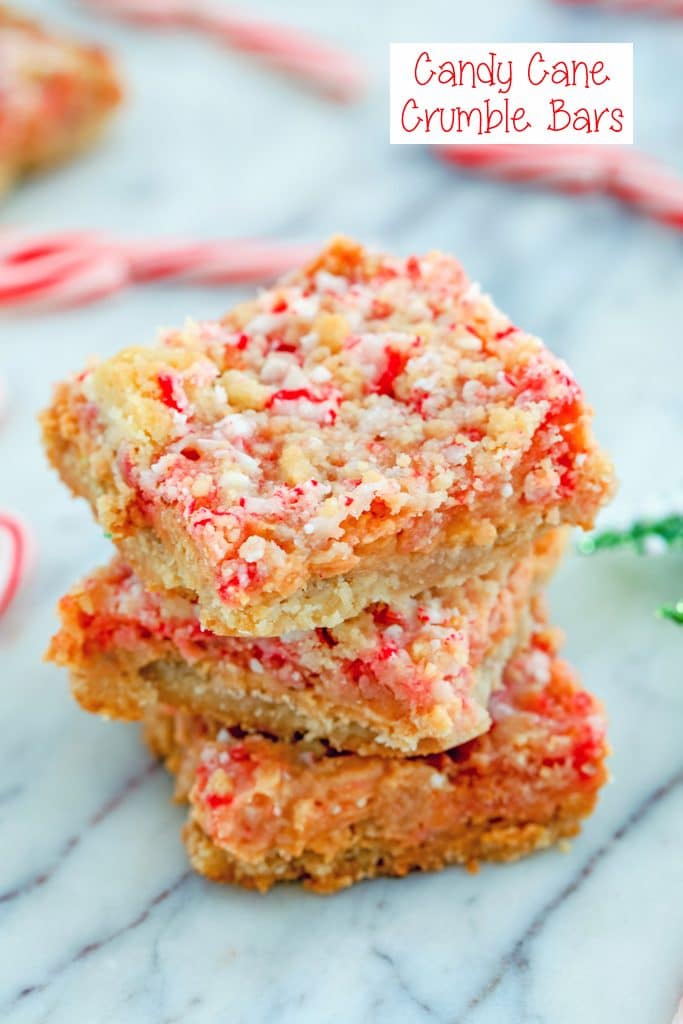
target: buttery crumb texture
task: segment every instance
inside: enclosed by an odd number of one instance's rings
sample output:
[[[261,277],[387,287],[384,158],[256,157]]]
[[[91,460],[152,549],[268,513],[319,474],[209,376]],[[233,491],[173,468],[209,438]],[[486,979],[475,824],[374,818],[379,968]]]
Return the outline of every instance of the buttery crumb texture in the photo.
[[[147,592],[133,572],[118,561],[88,577],[60,601],[61,629],[52,641],[49,657],[70,670],[73,695],[86,710],[124,719],[137,719],[163,703],[210,716],[226,724],[290,739],[297,735],[327,740],[333,748],[390,756],[440,751],[470,739],[489,728],[488,698],[512,649],[529,633],[531,596],[556,565],[562,549],[562,538],[552,531],[537,543],[534,554],[451,590],[431,590],[392,605],[376,604],[336,627],[290,633],[282,638],[222,637],[201,628],[193,601]]]
[[[92,140],[121,99],[121,90],[114,70],[104,50],[52,34],[38,24],[0,5],[0,193],[22,174],[50,166],[72,156]]]
[[[512,324],[468,279],[456,260],[439,253],[404,259],[370,253],[350,240],[336,239],[311,264],[216,322],[193,323],[165,334],[154,348],[130,348],[61,384],[43,420],[48,456],[74,491],[88,498],[98,519],[149,589],[174,589],[196,598],[202,624],[219,634],[281,635],[289,630],[333,626],[375,601],[388,601],[442,584],[456,585],[525,550],[540,530],[563,522],[588,527],[613,487],[611,465],[592,439],[589,410],[569,369],[536,339]]]
[[[539,625],[529,645],[515,653],[506,668],[503,686],[490,698],[491,730],[452,751],[427,757],[392,759],[333,754],[323,743],[288,743],[220,728],[215,721],[170,710],[151,712],[147,724],[147,742],[177,776],[176,796],[191,803],[184,836],[194,869],[212,879],[264,890],[279,881],[298,879],[319,892],[330,892],[374,875],[403,875],[414,869],[435,870],[457,862],[471,867],[481,860],[512,860],[575,834],[595,804],[598,791],[606,780],[604,719],[599,703],[579,686],[569,667],[557,657],[557,635]]]

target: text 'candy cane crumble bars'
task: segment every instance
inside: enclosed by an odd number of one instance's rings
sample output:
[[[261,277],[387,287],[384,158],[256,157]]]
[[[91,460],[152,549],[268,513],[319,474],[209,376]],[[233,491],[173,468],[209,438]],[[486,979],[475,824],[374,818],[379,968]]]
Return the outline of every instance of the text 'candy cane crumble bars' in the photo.
[[[83,45],[44,30],[37,23],[12,12],[9,8],[0,5],[0,192],[21,174],[50,166],[75,154],[93,139],[121,99],[121,91],[113,68],[106,54],[99,47]]]
[[[326,893],[375,875],[403,875],[412,869],[435,870],[457,862],[471,867],[484,860],[513,860],[577,833],[582,819],[592,811],[600,788],[606,780],[604,718],[597,700],[580,688],[568,665],[557,657],[555,634],[539,626],[530,644],[512,657],[505,671],[503,687],[494,693],[489,704],[493,725],[487,733],[451,751],[426,757],[392,759],[332,753],[322,743],[286,743],[222,728],[211,720],[167,709],[150,713],[146,733],[150,746],[177,776],[176,796],[191,803],[185,839],[194,868],[211,879],[265,890],[278,881],[300,879],[309,887]]]
[[[444,750],[482,733],[489,727],[488,699],[513,648],[529,634],[532,594],[557,564],[563,546],[560,531],[552,531],[537,542],[535,554],[452,589],[426,591],[415,598],[406,597],[392,605],[375,604],[341,625],[292,633],[282,638],[222,637],[201,628],[195,604],[186,599],[147,592],[132,571],[118,561],[92,575],[59,602],[62,628],[52,641],[50,657],[70,670],[74,696],[86,710],[132,720],[163,703],[210,716],[226,724],[290,739],[297,735],[326,740],[333,748],[388,755],[423,753]]]
[[[198,323],[166,334],[155,348],[130,348],[61,385],[43,421],[49,457],[73,490],[89,499],[99,520],[150,589],[178,589],[197,596],[201,622],[216,633],[267,635],[334,625],[368,605],[487,572],[501,559],[526,549],[539,529],[565,522],[589,527],[612,488],[611,465],[592,439],[589,410],[569,369],[536,339],[511,324],[468,280],[459,263],[440,253],[404,259],[372,254],[352,242],[336,239],[311,264],[217,322]]]

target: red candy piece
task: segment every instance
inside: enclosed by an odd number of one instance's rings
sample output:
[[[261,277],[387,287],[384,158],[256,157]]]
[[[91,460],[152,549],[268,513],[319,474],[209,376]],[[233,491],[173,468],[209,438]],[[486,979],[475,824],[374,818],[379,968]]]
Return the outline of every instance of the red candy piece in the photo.
[[[161,397],[164,404],[178,412],[182,412],[182,408],[177,399],[174,386],[174,380],[171,374],[165,373],[159,373],[157,378],[161,394]],[[196,451],[193,458],[197,457]]]
[[[373,390],[380,394],[394,396],[394,392],[393,388],[396,379],[404,370],[409,357],[409,353],[389,348],[388,352],[388,356],[386,365],[382,373],[376,382]]]
[[[295,401],[300,399],[304,399],[313,403],[321,403],[327,400],[325,397],[315,395],[310,390],[303,388],[298,389],[282,389],[274,392],[268,399],[266,403],[267,408],[271,407],[276,401]]]

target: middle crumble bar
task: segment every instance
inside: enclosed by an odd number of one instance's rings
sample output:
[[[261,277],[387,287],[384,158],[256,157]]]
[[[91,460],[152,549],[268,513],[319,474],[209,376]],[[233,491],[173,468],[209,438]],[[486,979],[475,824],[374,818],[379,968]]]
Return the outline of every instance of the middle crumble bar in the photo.
[[[339,626],[293,633],[278,639],[222,637],[202,629],[192,601],[147,592],[131,570],[118,561],[88,578],[60,602],[62,628],[53,641],[49,657],[70,669],[74,694],[85,709],[123,718],[138,718],[157,706],[167,704],[250,730],[259,730],[288,740],[297,735],[325,739],[335,747],[367,754],[424,754],[450,748],[486,731],[491,721],[486,706],[512,648],[524,640],[529,628],[529,605],[535,590],[554,568],[562,549],[561,531],[552,531],[537,542],[534,554],[452,589],[433,590],[391,604],[377,603]]]
[[[531,335],[513,325],[468,279],[457,261],[439,252],[405,259],[371,253],[350,241],[336,240],[309,265],[222,319],[168,332],[157,348],[130,348],[61,385],[43,421],[49,457],[70,487],[90,501],[98,518],[148,587],[195,595],[202,624],[220,634],[277,636],[289,631],[336,625],[377,600],[389,601],[488,572],[502,559],[524,555],[538,531],[564,522],[589,527],[612,486],[611,466],[592,438],[589,409],[568,368]]]

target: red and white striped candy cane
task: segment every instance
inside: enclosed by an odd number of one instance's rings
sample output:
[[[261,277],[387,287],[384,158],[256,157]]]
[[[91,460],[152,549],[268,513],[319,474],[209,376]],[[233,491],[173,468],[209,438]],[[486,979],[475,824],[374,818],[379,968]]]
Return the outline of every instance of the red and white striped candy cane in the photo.
[[[287,73],[292,74],[340,101],[349,102],[356,100],[365,88],[365,73],[359,61],[351,55],[301,31],[284,25],[267,23],[201,0],[85,0],[90,6],[110,15],[147,25],[189,29],[201,32],[234,49],[250,54]]]
[[[40,235],[10,229],[0,231],[0,309],[20,305],[51,305],[53,299],[57,298],[59,305],[65,306],[89,302],[118,290],[128,284],[129,270],[127,261],[97,236],[84,233],[51,233]]]
[[[29,530],[21,520],[8,512],[0,511],[0,533],[5,538],[8,555],[0,584],[0,618],[4,615],[13,601],[29,569],[32,555],[33,545]]]
[[[470,171],[512,182],[532,183],[574,193],[595,192],[610,195],[647,216],[683,230],[683,180],[647,156],[632,149],[608,146],[455,145],[435,147],[436,155],[447,162]]]
[[[683,231],[683,179],[674,175],[655,161],[636,151],[625,151],[625,158],[616,166],[609,190],[614,197],[652,218]]]
[[[683,0],[556,0],[566,6],[583,7],[596,6],[606,10],[618,13],[638,13],[677,17],[683,16]]]
[[[120,241],[93,233],[82,232],[37,234],[8,230],[0,232],[0,308],[55,309],[85,304],[123,289],[132,284],[172,279],[189,283],[216,285],[264,281],[278,276],[311,258],[317,250],[315,246],[258,240],[222,240],[194,243],[171,241],[141,242]]]
[[[171,278],[197,284],[217,285],[268,280],[296,267],[314,256],[318,246],[302,243],[283,243],[259,240],[219,240],[199,243],[169,242],[127,242],[119,247],[129,264],[131,280],[136,282],[155,281]]]

